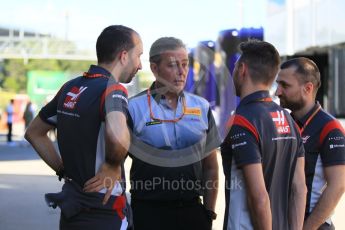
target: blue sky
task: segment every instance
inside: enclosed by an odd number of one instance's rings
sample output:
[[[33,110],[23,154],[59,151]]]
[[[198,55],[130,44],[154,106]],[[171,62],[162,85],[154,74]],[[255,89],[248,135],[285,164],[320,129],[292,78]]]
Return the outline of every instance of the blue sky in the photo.
[[[220,30],[250,26],[254,27],[265,26],[266,0],[214,0],[210,1],[202,0],[176,0],[172,1],[156,0],[101,0],[95,1],[81,0],[6,0],[1,3],[2,11],[0,15],[0,27],[11,27],[53,34],[62,38],[66,37],[77,42],[80,47],[94,47],[96,39],[102,29],[111,24],[122,24],[133,28],[140,33],[144,42],[144,52],[147,52],[153,41],[162,36],[174,36],[180,38],[190,47],[194,47],[197,42],[203,40],[215,40]]]

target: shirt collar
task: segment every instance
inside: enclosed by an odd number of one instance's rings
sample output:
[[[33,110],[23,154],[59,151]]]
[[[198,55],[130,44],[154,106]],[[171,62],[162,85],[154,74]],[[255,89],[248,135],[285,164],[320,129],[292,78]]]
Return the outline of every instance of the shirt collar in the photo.
[[[159,104],[161,100],[161,99],[165,99],[165,96],[161,94],[158,93],[155,87],[155,83],[154,81],[150,87],[150,92],[152,97],[153,97],[157,104]],[[183,97],[185,96],[183,91],[182,91],[179,96],[178,100],[179,102],[182,98]]]
[[[88,71],[88,74],[101,74],[107,77],[111,77],[113,75],[110,72],[102,67],[95,65],[90,65],[90,67]]]
[[[318,109],[320,105],[318,101],[316,101],[314,106],[313,107],[305,116],[300,119],[296,119],[293,115],[294,114],[291,114],[294,119],[298,124],[299,126],[303,126],[307,121],[310,116]]]
[[[270,98],[269,91],[261,90],[263,91],[257,91],[244,97],[240,102],[239,106],[247,104],[253,102],[258,101],[265,98]]]

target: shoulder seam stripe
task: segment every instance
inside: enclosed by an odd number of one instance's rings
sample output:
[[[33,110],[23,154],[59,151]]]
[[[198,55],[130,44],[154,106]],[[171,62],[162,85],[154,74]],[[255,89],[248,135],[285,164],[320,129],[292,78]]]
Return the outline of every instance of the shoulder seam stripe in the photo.
[[[250,131],[255,137],[258,143],[259,141],[259,136],[257,131],[254,125],[253,125],[244,117],[240,115],[235,115],[235,117],[233,119],[233,125],[237,125],[242,127]]]
[[[128,96],[127,89],[123,86],[119,84],[114,84],[116,85],[112,85],[106,88],[105,95],[104,99],[105,98],[112,92],[115,91],[121,91],[127,96]]]
[[[336,129],[340,130],[345,136],[345,131],[341,124],[336,120],[331,120],[333,121],[328,122],[324,127],[321,132],[319,142],[320,146],[322,144],[325,138],[332,130]]]

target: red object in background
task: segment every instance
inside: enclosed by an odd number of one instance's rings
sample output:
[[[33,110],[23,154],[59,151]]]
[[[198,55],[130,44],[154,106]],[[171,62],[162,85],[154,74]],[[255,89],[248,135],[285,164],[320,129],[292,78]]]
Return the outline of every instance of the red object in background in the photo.
[[[28,95],[24,94],[18,94],[13,97],[14,101],[14,106],[13,125],[21,124],[24,123],[23,116],[23,115],[25,108],[26,105],[29,100],[29,99]],[[0,125],[0,131],[6,131],[7,129],[7,117],[6,108],[8,104],[2,110]],[[9,100],[8,103],[10,102]]]
[[[23,94],[17,94],[14,98],[14,112],[13,123],[23,122],[23,115],[25,108],[26,105],[29,100],[29,98],[27,95]]]

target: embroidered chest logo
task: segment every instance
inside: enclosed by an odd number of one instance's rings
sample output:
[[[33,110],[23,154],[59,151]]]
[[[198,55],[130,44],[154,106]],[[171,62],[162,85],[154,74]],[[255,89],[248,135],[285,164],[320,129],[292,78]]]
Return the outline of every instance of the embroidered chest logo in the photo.
[[[80,88],[74,87],[67,93],[67,97],[66,97],[64,102],[63,107],[69,109],[74,109],[77,102],[82,92],[84,92],[87,88],[88,87],[81,86]]]
[[[272,112],[270,113],[273,121],[274,122],[278,133],[281,134],[286,134],[290,133],[290,127],[288,123],[284,114],[284,111],[275,111],[277,112]]]
[[[187,115],[192,115],[201,116],[201,109],[199,108],[185,108],[184,114],[185,113]]]

